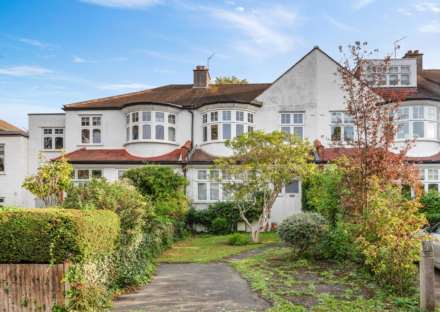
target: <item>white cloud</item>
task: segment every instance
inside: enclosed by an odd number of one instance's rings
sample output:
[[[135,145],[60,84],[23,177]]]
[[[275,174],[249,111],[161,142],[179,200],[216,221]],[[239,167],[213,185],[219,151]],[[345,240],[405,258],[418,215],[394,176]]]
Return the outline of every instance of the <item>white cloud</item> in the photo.
[[[241,51],[254,56],[266,54],[286,53],[291,51],[294,47],[295,41],[292,30],[298,18],[294,10],[287,7],[283,7],[279,6],[275,7],[270,7],[258,8],[248,11],[227,10],[218,8],[204,8],[216,19],[222,22],[225,27],[235,28],[240,33],[236,42],[231,44]]]
[[[77,56],[73,56],[72,62],[75,63],[79,63],[77,64],[83,63],[87,63],[87,61],[86,60],[82,58]]]
[[[245,10],[245,8],[241,6],[239,6],[234,9],[239,12],[244,12]]]
[[[53,72],[54,71],[49,70],[49,69],[37,66],[12,66],[10,67],[6,67],[0,68],[0,75],[19,77],[32,76],[41,76],[49,74]]]
[[[420,12],[427,12],[436,13],[436,14],[440,13],[440,3],[430,2],[422,2],[414,5],[415,9]]]
[[[402,8],[398,8],[397,11],[401,14],[407,16],[412,16],[413,14],[413,13],[410,9]]]
[[[157,4],[161,1],[158,0],[79,0],[82,2],[98,5],[107,7],[122,8],[127,8],[131,9],[142,8],[156,4]]]
[[[151,88],[151,86],[146,84],[138,83],[117,83],[113,84],[106,84],[99,86],[99,89],[103,90],[122,91],[129,91],[142,90]]]
[[[353,8],[357,10],[359,10],[375,2],[375,0],[355,0],[353,4]]]
[[[432,21],[432,22],[421,26],[420,28],[419,26],[419,31],[423,33],[429,33],[436,34],[440,34],[440,22],[438,21]]]
[[[72,62],[77,64],[94,63],[114,62],[124,62],[128,60],[128,58],[126,57],[115,57],[107,58],[99,60],[90,59],[86,59],[82,57],[75,55],[74,55],[72,59]]]
[[[326,14],[324,16],[327,21],[338,29],[344,31],[353,31],[357,30],[355,28],[336,19]]]
[[[29,38],[18,38],[18,42],[19,41],[26,44],[36,47],[41,48],[47,48],[51,45],[48,44],[35,39]]]

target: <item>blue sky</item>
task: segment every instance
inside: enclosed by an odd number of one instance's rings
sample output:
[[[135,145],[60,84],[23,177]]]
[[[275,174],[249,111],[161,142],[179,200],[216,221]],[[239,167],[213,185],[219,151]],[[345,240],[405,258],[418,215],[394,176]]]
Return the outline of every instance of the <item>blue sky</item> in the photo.
[[[139,90],[171,83],[191,83],[193,66],[206,63],[208,56],[215,52],[210,64],[211,76],[230,75],[246,78],[251,82],[271,82],[317,44],[336,59],[341,59],[337,47],[357,41],[368,41],[371,48],[378,48],[382,54],[392,53],[393,41],[406,36],[401,43],[400,56],[408,49],[418,49],[424,52],[425,68],[440,68],[440,0],[405,0],[401,1],[383,0],[344,0],[336,1],[298,0],[79,0],[1,0],[0,5],[0,117],[22,127],[27,128],[27,113],[44,112],[59,112],[62,105],[67,103]]]

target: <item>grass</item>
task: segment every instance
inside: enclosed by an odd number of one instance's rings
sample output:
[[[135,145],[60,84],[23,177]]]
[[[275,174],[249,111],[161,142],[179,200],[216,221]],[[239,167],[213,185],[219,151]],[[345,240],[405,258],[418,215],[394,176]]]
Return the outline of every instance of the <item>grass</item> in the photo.
[[[174,263],[206,263],[215,261],[219,261],[227,257],[238,254],[242,252],[258,248],[271,243],[275,243],[279,241],[276,233],[270,232],[266,233],[261,233],[261,244],[250,243],[246,245],[238,246],[234,246],[228,245],[228,241],[231,235],[196,235],[188,238],[175,244],[168,250],[164,252],[158,260],[159,262]],[[250,233],[239,233],[244,237],[250,237]]]
[[[252,288],[258,292],[263,297],[274,305],[267,312],[299,312],[308,311],[323,312],[338,311],[343,312],[418,311],[418,298],[416,293],[413,297],[396,297],[388,293],[373,282],[368,274],[352,263],[341,263],[300,259],[293,258],[289,248],[269,248],[263,253],[245,259],[231,261],[232,266],[245,278],[250,282]]]

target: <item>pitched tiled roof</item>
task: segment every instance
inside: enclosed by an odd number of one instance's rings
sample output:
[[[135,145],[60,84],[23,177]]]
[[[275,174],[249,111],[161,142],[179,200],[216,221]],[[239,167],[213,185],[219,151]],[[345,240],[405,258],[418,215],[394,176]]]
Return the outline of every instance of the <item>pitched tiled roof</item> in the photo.
[[[128,164],[159,163],[178,163],[187,160],[189,152],[191,148],[191,142],[187,141],[183,146],[163,155],[152,157],[143,157],[132,155],[125,149],[92,149],[82,148],[66,154],[64,156],[69,162],[79,164],[117,164],[121,163]],[[60,157],[54,158],[59,159]]]
[[[11,135],[16,135],[27,136],[27,133],[19,128],[3,120],[0,120],[0,135],[6,136]]]
[[[228,84],[210,85],[209,88],[195,88],[190,84],[182,85],[169,85],[147,90],[109,97],[92,100],[70,104],[64,106],[64,110],[101,109],[119,109],[129,105],[144,103],[170,105],[180,107],[192,107],[196,108],[208,104],[230,102],[235,102],[252,103],[259,106],[254,100],[271,85],[269,84]]]
[[[199,148],[196,148],[192,153],[190,156],[190,157],[189,161],[193,163],[210,163],[214,161],[217,157],[217,156],[212,155]]]

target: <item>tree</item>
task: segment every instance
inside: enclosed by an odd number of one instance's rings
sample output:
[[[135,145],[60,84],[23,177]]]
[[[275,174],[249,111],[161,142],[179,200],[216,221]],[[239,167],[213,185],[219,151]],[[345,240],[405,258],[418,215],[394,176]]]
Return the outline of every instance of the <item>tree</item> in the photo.
[[[226,142],[226,146],[232,149],[233,155],[215,160],[215,167],[223,171],[230,178],[223,181],[226,191],[231,194],[239,209],[241,218],[251,230],[253,242],[259,242],[259,232],[268,228],[272,207],[278,195],[282,190],[283,186],[289,184],[295,179],[302,179],[314,169],[311,143],[301,139],[294,135],[279,132],[265,133],[261,131],[247,133]],[[246,207],[250,207],[249,202],[261,203],[261,213],[255,226],[246,217]]]
[[[395,120],[398,115],[398,108],[405,95],[401,92],[388,92],[385,97],[378,91],[373,88],[379,84],[390,65],[390,58],[386,57],[383,61],[376,61],[372,63],[368,58],[374,51],[369,50],[367,43],[357,43],[348,46],[348,53],[340,46],[340,50],[345,60],[337,71],[342,81],[340,86],[344,94],[344,100],[348,114],[352,116],[355,128],[354,151],[345,161],[341,163],[345,172],[343,182],[348,192],[343,201],[344,206],[355,220],[365,220],[368,211],[370,178],[378,177],[380,183],[386,184],[390,182],[401,186],[408,185],[417,190],[418,183],[416,167],[407,163],[405,157],[411,145],[410,140],[397,149],[394,140],[398,129]],[[362,215],[364,218],[357,218]]]
[[[242,79],[238,78],[235,76],[217,76],[215,80],[215,84],[246,84],[249,82],[245,79]]]
[[[63,193],[69,189],[71,185],[71,176],[73,171],[73,167],[69,163],[63,156],[57,160],[46,162],[38,169],[37,174],[25,178],[22,186],[44,202],[45,206],[55,206],[62,203]]]

